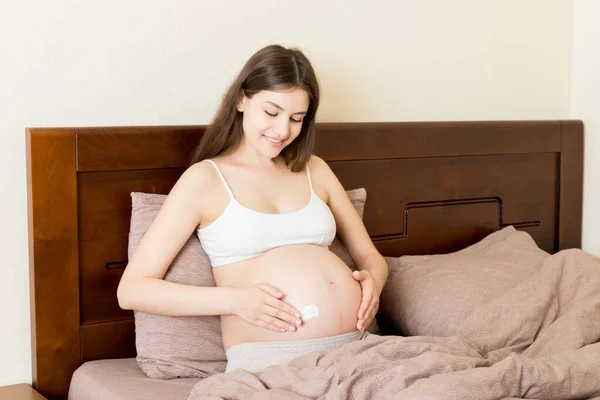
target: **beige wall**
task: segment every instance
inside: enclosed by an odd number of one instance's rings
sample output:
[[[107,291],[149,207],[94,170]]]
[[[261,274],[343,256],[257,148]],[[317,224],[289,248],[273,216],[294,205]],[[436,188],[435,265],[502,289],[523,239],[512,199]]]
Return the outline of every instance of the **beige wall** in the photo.
[[[307,52],[318,71],[324,91],[319,121],[366,121],[540,119],[569,118],[571,107],[571,86],[575,91],[573,109],[576,116],[591,116],[593,93],[583,90],[585,81],[593,75],[586,62],[599,60],[586,58],[586,40],[575,43],[575,75],[572,80],[572,3],[566,0],[482,0],[312,1],[295,2],[283,1],[124,1],[83,2],[59,0],[53,2],[0,0],[0,171],[3,177],[0,207],[4,211],[0,224],[0,253],[3,257],[0,284],[0,385],[31,381],[24,127],[30,126],[174,124],[207,124],[226,85],[247,58],[257,49],[269,43],[295,44]],[[600,233],[600,220],[588,204],[600,199],[598,187],[587,184],[586,211],[596,222],[587,221],[584,241],[589,248]],[[600,13],[590,0],[577,12],[587,28]],[[594,16],[588,14],[585,8],[594,8]]]
[[[596,255],[600,255],[600,182],[600,72],[600,26],[598,22],[600,17],[600,2],[596,0],[575,0],[573,12],[574,19],[573,32],[572,79],[571,116],[584,121],[585,127],[584,197],[583,243],[582,248]]]

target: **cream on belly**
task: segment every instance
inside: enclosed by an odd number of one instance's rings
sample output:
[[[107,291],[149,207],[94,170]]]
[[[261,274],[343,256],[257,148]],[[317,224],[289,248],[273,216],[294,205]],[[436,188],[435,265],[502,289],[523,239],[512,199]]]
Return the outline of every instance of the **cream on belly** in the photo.
[[[312,245],[294,245],[274,249],[256,258],[246,261],[239,269],[240,273],[228,274],[227,283],[223,284],[223,279],[217,279],[220,285],[243,287],[262,282],[270,284],[280,289],[284,294],[283,300],[295,307],[304,314],[303,324],[294,332],[279,333],[249,324],[239,317],[230,315],[221,317],[224,344],[226,348],[239,343],[261,341],[276,341],[299,340],[331,336],[356,331],[357,316],[362,293],[359,283],[353,278],[349,267],[326,248]]]

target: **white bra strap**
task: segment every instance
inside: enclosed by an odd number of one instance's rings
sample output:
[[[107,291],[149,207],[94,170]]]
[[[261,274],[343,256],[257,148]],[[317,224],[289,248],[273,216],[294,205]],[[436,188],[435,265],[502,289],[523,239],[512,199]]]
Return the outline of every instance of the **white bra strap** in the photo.
[[[311,191],[312,193],[313,189],[311,179],[310,173],[308,165],[308,163],[307,162],[306,168],[307,174],[309,185]]]
[[[214,166],[225,188],[229,194],[232,198],[234,197],[232,191],[229,186],[216,163],[212,160],[208,159],[205,159],[209,162]]]

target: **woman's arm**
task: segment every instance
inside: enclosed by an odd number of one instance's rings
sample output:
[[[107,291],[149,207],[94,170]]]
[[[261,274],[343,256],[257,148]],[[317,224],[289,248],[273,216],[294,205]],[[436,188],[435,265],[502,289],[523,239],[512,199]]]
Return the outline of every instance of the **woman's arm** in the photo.
[[[278,332],[296,330],[295,326],[300,324],[298,310],[281,300],[284,296],[277,288],[265,283],[260,283],[244,288],[210,287],[199,287],[174,283],[163,280],[165,273],[175,257],[200,223],[203,207],[202,200],[208,197],[215,185],[216,178],[208,172],[206,163],[198,163],[191,167],[183,174],[175,185],[129,261],[119,284],[117,295],[120,307],[156,314],[172,316],[201,316],[235,314],[251,324]],[[213,167],[208,165],[209,171],[214,172]]]
[[[218,287],[198,287],[174,283],[154,278],[143,277],[130,281],[125,284],[121,281],[118,291],[119,304],[121,308],[162,315],[177,316],[224,315],[235,313],[234,300],[238,292],[236,288]]]
[[[336,221],[337,232],[360,270],[366,270],[372,275],[380,292],[386,281],[388,272],[387,263],[375,247],[360,217],[348,197],[345,190],[329,166],[320,157],[312,156],[310,163],[311,177],[316,175],[319,185],[325,188],[327,197],[325,200],[332,212]]]
[[[387,279],[388,273],[387,264],[372,242],[362,221],[348,197],[342,185],[326,163],[318,157],[312,156],[310,163],[311,176],[319,183],[319,187],[325,188],[327,197],[325,200],[334,215],[337,227],[337,233],[345,245],[360,271],[354,273],[355,278],[360,281],[363,288],[363,299],[359,312],[359,329],[366,328],[376,313],[379,302],[379,297]],[[376,293],[369,293],[372,289]]]
[[[202,200],[210,187],[211,176],[206,169],[205,163],[197,163],[184,172],[171,191],[152,224],[139,243],[126,268],[119,284],[117,295],[120,306],[125,309],[133,309],[156,314],[178,316],[205,315],[216,315],[232,313],[231,297],[233,289],[225,288],[210,288],[190,286],[164,281],[164,275],[175,257],[201,221],[202,209]]]

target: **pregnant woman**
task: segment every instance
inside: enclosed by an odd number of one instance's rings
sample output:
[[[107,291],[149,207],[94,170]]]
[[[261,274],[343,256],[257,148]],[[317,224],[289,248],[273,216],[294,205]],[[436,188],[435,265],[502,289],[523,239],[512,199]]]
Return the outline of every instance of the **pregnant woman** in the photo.
[[[283,363],[308,352],[334,348],[363,337],[378,308],[380,293],[387,277],[387,265],[371,241],[362,222],[338,180],[325,162],[311,153],[315,139],[314,123],[319,101],[318,82],[309,60],[298,50],[274,45],[263,48],[251,57],[225,94],[214,119],[202,137],[192,163],[174,186],[159,213],[133,255],[122,277],[117,293],[120,307],[157,314],[179,316],[220,315],[223,339],[228,361],[227,370],[243,369],[257,371],[271,364]],[[164,281],[163,277],[174,258],[193,232],[197,234],[204,249],[210,258],[217,287],[192,287]],[[353,273],[346,264],[328,249],[337,232],[360,270]]]

